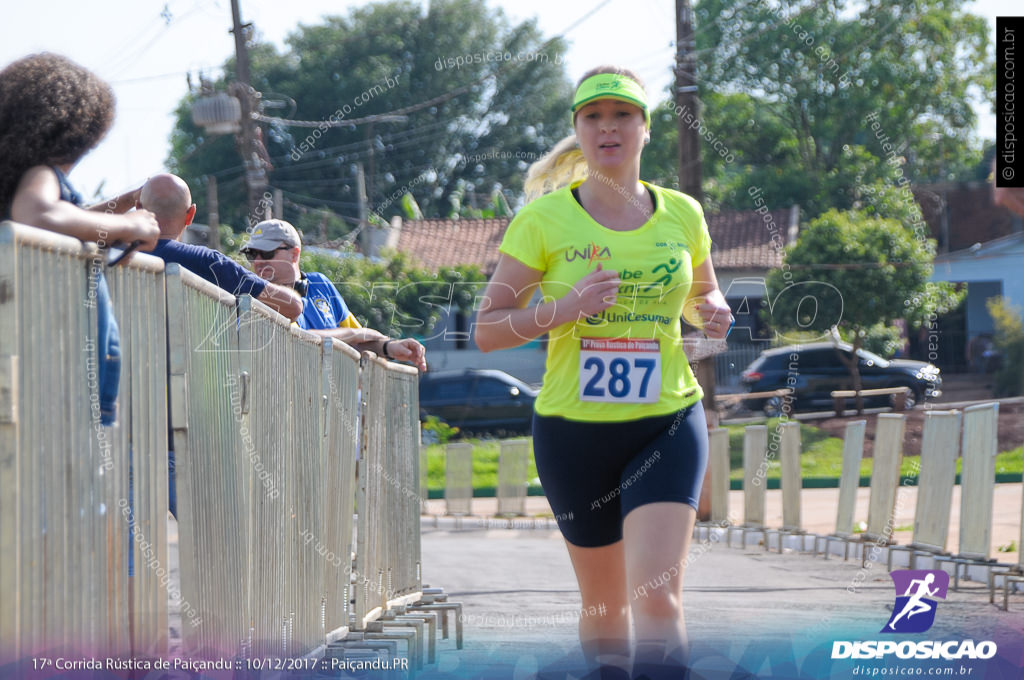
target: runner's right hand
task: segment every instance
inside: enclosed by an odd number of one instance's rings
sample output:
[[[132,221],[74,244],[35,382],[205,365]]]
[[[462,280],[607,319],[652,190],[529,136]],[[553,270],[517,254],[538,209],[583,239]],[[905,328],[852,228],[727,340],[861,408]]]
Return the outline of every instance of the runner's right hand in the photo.
[[[564,299],[575,305],[582,316],[591,316],[599,313],[615,304],[619,286],[621,281],[616,270],[603,270],[600,262],[596,270],[586,275],[578,281]]]

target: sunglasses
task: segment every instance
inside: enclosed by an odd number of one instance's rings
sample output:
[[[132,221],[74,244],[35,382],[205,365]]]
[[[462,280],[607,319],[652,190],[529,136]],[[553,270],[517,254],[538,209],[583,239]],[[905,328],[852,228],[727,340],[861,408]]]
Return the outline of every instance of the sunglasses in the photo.
[[[284,245],[269,251],[250,248],[245,249],[242,253],[249,261],[261,260],[269,260],[274,258],[277,251],[286,250],[290,250],[292,247]]]

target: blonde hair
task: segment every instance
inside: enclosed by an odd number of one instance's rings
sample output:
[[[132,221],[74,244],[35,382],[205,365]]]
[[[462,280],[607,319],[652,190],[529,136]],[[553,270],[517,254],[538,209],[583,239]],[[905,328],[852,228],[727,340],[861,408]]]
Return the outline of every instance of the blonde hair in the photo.
[[[582,152],[578,147],[575,134],[571,134],[558,142],[553,149],[529,167],[524,184],[524,191],[528,201],[577,182],[585,180],[588,175],[588,167]],[[576,84],[576,90],[586,79],[599,74],[616,74],[623,75],[635,81],[647,91],[642,79],[632,70],[614,65],[602,65],[587,71]],[[575,125],[575,114],[572,119]]]

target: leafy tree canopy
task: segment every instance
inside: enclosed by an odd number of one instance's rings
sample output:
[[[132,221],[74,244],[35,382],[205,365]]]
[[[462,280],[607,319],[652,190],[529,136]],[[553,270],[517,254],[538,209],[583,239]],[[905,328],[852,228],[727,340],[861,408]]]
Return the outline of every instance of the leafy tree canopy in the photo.
[[[412,336],[426,338],[444,311],[461,312],[467,316],[471,316],[474,299],[486,283],[486,278],[477,266],[442,267],[436,272],[430,272],[416,265],[403,253],[388,253],[386,259],[373,260],[353,254],[346,257],[304,252],[301,259],[302,270],[321,272],[335,284],[350,309],[362,325],[395,337]]]
[[[566,109],[571,87],[562,66],[565,44],[561,39],[544,40],[534,20],[512,25],[502,13],[481,0],[433,0],[425,12],[421,2],[390,0],[355,9],[347,16],[326,17],[321,25],[301,25],[289,38],[282,54],[269,44],[255,44],[251,50],[252,86],[262,94],[264,115],[308,121],[350,120],[410,108],[438,98],[432,105],[407,111],[405,122],[380,122],[340,127],[304,128],[274,122],[261,124],[263,140],[275,168],[269,174],[270,186],[284,190],[286,219],[308,209],[328,208],[354,223],[358,214],[356,163],[364,165],[369,209],[385,220],[402,212],[402,197],[409,192],[426,216],[446,216],[452,209],[451,195],[459,189],[481,193],[484,203],[496,188],[517,199],[525,169],[571,130]],[[222,220],[239,230],[245,226],[245,183],[233,136],[210,137],[191,121],[192,96],[179,105],[169,165],[196,189],[205,175],[217,176]],[[229,61],[216,85],[220,90],[233,78],[234,62]],[[194,191],[203,215],[205,191]]]
[[[921,240],[895,220],[875,217],[856,211],[841,212],[832,210],[804,226],[797,242],[786,249],[783,268],[772,271],[767,281],[772,325],[782,331],[789,329],[827,334],[833,326],[844,330],[855,344],[877,323],[889,324],[896,319],[906,319],[915,327],[926,321],[931,314],[941,314],[958,305],[960,296],[948,285],[930,282],[935,242]]]
[[[919,238],[898,221],[855,211],[839,212],[832,209],[804,227],[797,242],[786,249],[783,268],[771,271],[767,281],[769,321],[785,341],[787,331],[810,332],[826,339],[836,329],[856,348],[862,347],[869,338],[882,341],[892,333],[880,332],[879,326],[891,326],[896,319],[905,319],[913,328],[928,323],[957,306],[964,296],[950,284],[930,282],[935,242]],[[855,390],[860,388],[860,379],[856,362],[848,364]]]
[[[994,71],[991,46],[984,19],[963,11],[963,0],[746,0],[700,0],[696,5],[696,39],[701,111],[683,111],[666,102],[656,113],[652,136],[667,148],[675,148],[677,120],[699,127],[706,193],[711,207],[751,208],[747,188],[759,185],[773,208],[797,204],[812,218],[832,208],[846,209],[854,206],[858,181],[896,183],[899,170],[915,182],[976,178],[983,147],[973,134],[975,119],[969,97],[991,91]],[[645,167],[647,176],[664,181],[674,177],[678,163],[671,153],[655,153]]]

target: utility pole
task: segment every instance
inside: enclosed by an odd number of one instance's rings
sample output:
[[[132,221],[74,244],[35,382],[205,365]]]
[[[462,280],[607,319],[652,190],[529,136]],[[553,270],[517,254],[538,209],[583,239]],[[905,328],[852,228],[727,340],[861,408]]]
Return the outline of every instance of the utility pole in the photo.
[[[369,121],[367,128],[368,155],[369,177],[365,179],[367,187],[366,193],[367,197],[367,201],[374,196],[374,188],[373,184],[376,173],[374,129],[374,121]]]
[[[276,188],[273,191],[272,217],[278,219],[283,219],[283,190]]]
[[[677,24],[676,87],[675,102],[679,111],[688,112],[695,118],[698,114],[698,105],[696,75],[696,61],[694,55],[695,46],[693,38],[693,13],[689,0],[676,0]],[[684,124],[682,115],[677,117],[679,140],[679,190],[693,197],[699,202],[703,202],[700,145],[699,131]]]
[[[357,196],[359,217],[358,236],[362,253],[365,257],[370,257],[370,239],[368,219],[368,210],[365,181],[365,175],[362,163],[357,163]]]
[[[211,175],[207,175],[207,200],[208,218],[207,220],[209,229],[207,237],[207,246],[215,250],[220,250],[219,225],[219,213],[217,180],[215,176]]]
[[[376,173],[375,148],[374,125],[378,122],[386,123],[397,122],[402,123],[407,122],[408,116],[404,115],[388,114],[375,115],[367,116],[363,119],[367,122],[367,132],[366,136],[368,151],[368,160],[369,170],[368,174],[365,178],[366,188],[366,195],[368,201],[375,197],[375,189],[374,184]]]
[[[263,161],[257,150],[258,132],[252,114],[256,108],[254,92],[251,83],[250,65],[246,42],[246,31],[251,28],[251,24],[242,24],[240,16],[239,0],[231,0],[232,17],[236,56],[236,80],[231,87],[232,93],[239,101],[241,108],[240,130],[236,137],[236,145],[243,162],[248,193],[247,212],[250,220],[258,221],[263,218],[256,213],[266,181],[266,172]]]
[[[695,48],[693,33],[693,11],[689,0],[676,0],[677,28],[677,40],[675,96],[676,110],[684,113],[689,111],[692,116],[699,115],[697,90]],[[679,186],[681,191],[703,203],[700,139],[697,131],[684,124],[682,114],[677,117],[679,144]],[[719,415],[715,407],[715,383],[714,356],[696,362],[696,377],[704,392],[703,402],[708,428],[718,427]],[[710,520],[710,484],[711,466],[708,465],[698,505],[697,520]]]

